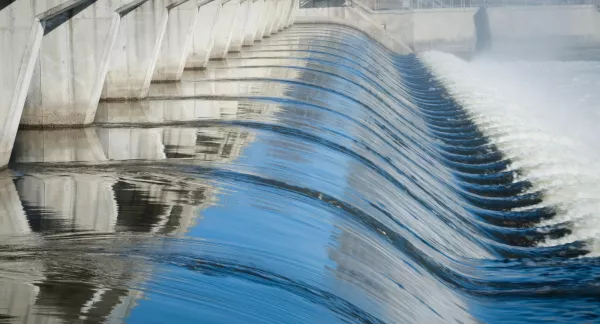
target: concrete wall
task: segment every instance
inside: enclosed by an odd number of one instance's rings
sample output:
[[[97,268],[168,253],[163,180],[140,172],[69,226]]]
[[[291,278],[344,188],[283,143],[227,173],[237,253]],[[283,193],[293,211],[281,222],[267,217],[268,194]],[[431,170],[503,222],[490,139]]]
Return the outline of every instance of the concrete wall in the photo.
[[[573,52],[582,47],[595,46],[600,45],[600,14],[594,6],[548,6],[536,8],[518,8],[514,7],[498,8],[487,8],[491,44],[489,48],[493,51],[521,57],[543,57],[547,58],[560,57],[561,53]]]
[[[269,37],[269,36],[277,31],[275,26],[276,26],[277,17],[278,17],[282,14],[283,4],[281,0],[277,0],[272,3],[271,13],[267,18],[267,25],[266,25],[264,37]]]
[[[4,167],[8,162],[22,113],[22,109],[24,104],[43,35],[43,28],[39,21],[33,18],[41,13],[39,8],[31,5],[27,0],[20,0],[11,4],[0,12],[0,60],[0,108],[0,168]]]
[[[103,0],[76,8],[81,1],[71,0],[33,1],[19,0],[3,10],[0,21],[9,23],[3,29],[8,31],[2,38],[7,47],[15,50],[1,53],[3,61],[17,67],[14,61],[24,57],[30,48],[27,64],[20,68],[7,67],[6,81],[0,87],[12,101],[5,106],[13,104],[19,107],[23,101],[23,92],[29,83],[28,93],[21,116],[21,124],[32,126],[45,126],[87,125],[93,122],[97,104],[101,95],[106,99],[120,99],[144,98],[153,75],[160,81],[177,80],[183,71],[193,25],[197,16],[196,0],[131,0]],[[40,22],[35,22],[35,15],[46,25],[57,25],[53,15],[63,10],[71,18],[51,29],[46,28],[44,38],[40,36]],[[14,113],[15,109],[8,109],[6,119],[18,119]],[[140,3],[144,3],[132,11],[122,12],[129,7]],[[22,35],[26,29],[33,36],[27,37]],[[18,71],[31,71],[20,77]]]
[[[413,45],[416,51],[435,49],[441,49],[451,51],[455,51],[474,50],[476,35],[474,20],[475,9],[468,9],[464,10],[458,9],[447,9],[440,11],[430,11],[424,10],[412,13],[413,31]]]
[[[224,59],[229,49],[234,31],[236,31],[236,23],[240,10],[240,4],[239,0],[231,0],[222,6],[215,28],[215,36],[213,46],[210,55],[210,59]]]
[[[17,0],[0,12],[0,40],[2,47],[0,54],[0,105],[6,108],[0,109],[0,167],[7,164],[19,123],[36,126],[61,124],[72,125],[92,122],[110,52],[109,48],[113,41],[119,19],[116,9],[131,1],[123,0],[107,0],[94,3],[78,0]],[[70,18],[67,22],[62,17]]]
[[[199,8],[198,18],[194,27],[194,31],[190,47],[190,51],[186,61],[186,68],[194,69],[205,68],[208,63],[211,52],[214,44],[214,40],[216,32],[215,27],[221,12],[222,6],[218,1],[214,1]]]
[[[73,16],[66,22],[49,32],[43,37],[37,61],[22,115],[21,123],[29,126],[50,125],[84,125],[93,122],[95,107],[99,99],[103,81],[105,77],[112,48],[116,38],[120,17],[116,10],[126,3],[126,1],[112,0],[114,1],[98,1]]]
[[[145,3],[121,19],[118,35],[111,57],[102,96],[103,99],[137,99],[145,97],[152,79],[166,29],[168,20],[168,11],[166,7],[176,0],[150,0]]]
[[[246,25],[244,31],[244,35],[242,45],[245,46],[249,46],[253,44],[258,31],[261,17],[263,13],[263,8],[264,0],[255,0],[250,2],[250,7],[251,5],[250,11]]]
[[[252,4],[252,0],[242,0],[238,12],[237,18],[234,23],[233,28],[231,41],[229,49],[230,52],[239,52],[241,49],[244,41],[245,33],[245,29],[247,25],[251,15]]]
[[[110,100],[136,100],[146,98],[152,81],[158,82],[179,80],[185,68],[204,68],[210,58],[223,59],[228,52],[240,50],[242,45],[250,45],[268,33],[279,31],[291,23],[291,0],[245,0],[241,15],[239,0],[224,1],[216,0],[208,4],[203,0],[99,0],[92,2],[84,0],[16,0],[0,10],[0,108],[0,168],[6,166],[11,153],[19,123],[31,127],[86,126],[94,121],[98,103],[101,99]]]
[[[261,13],[258,18],[257,29],[255,36],[255,41],[259,41],[264,38],[269,21],[268,17],[273,14],[273,2],[277,0],[264,0]]]
[[[582,44],[598,43],[600,36],[600,14],[594,6],[581,5],[583,6],[545,6],[493,7],[487,8],[489,19],[489,32],[491,40],[495,47],[504,46],[512,46],[516,43],[538,43],[545,42],[554,46],[558,44],[565,46],[578,46]],[[477,36],[477,30],[474,21],[475,14],[479,8],[455,8],[415,10],[410,12],[390,10],[382,11],[373,11],[363,5],[359,2],[355,2],[355,9],[363,17],[384,29],[398,41],[405,44],[416,51],[433,50],[441,50],[453,52],[475,51]]]
[[[549,37],[558,36],[593,37],[597,36],[597,30],[594,28],[598,22],[599,16],[597,9],[592,6],[542,6],[540,7],[517,7],[487,8],[490,25],[491,34],[494,39],[513,38]]]
[[[288,6],[287,11],[284,17],[283,18],[282,25],[283,23],[283,28],[288,28],[289,26],[290,15],[293,13],[296,5],[296,1],[295,0],[291,0],[288,2]]]
[[[153,77],[153,81],[177,81],[181,79],[193,40],[194,31],[196,31],[196,27],[199,16],[199,4],[201,4],[201,0],[189,0],[169,10],[169,15],[165,34],[161,45],[159,54]]]
[[[282,30],[283,30],[283,17],[285,17],[288,11],[289,7],[289,0],[282,0],[280,1],[281,9],[280,7],[280,12],[275,18],[274,26],[273,28],[273,32],[278,32]]]
[[[600,14],[594,6],[546,6],[544,7],[535,7],[519,8],[515,7],[495,8],[487,8],[488,27],[490,38],[490,44],[488,50],[506,55],[518,56],[524,59],[530,58],[544,58],[548,59],[559,58],[564,54],[577,52],[579,48],[592,46],[596,47],[600,45]]]
[[[300,0],[292,0],[292,6],[288,19],[286,23],[286,27],[290,27],[295,21],[295,19],[300,9]]]

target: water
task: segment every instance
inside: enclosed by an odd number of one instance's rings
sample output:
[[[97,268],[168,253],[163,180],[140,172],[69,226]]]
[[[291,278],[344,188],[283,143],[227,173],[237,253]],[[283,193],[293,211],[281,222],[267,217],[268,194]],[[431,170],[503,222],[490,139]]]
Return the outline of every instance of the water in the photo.
[[[397,57],[356,31],[339,26],[296,26],[222,62],[212,62],[207,71],[187,71],[181,84],[154,84],[148,102],[102,103],[93,129],[20,130],[10,169],[2,174],[0,192],[0,321],[22,323],[197,323],[399,323],[595,321],[598,315],[597,259],[590,256],[590,245],[578,239],[553,245],[546,242],[572,237],[573,228],[552,220],[561,213],[543,203],[547,197],[535,181],[520,176],[527,170],[518,168],[486,129],[476,129],[471,110],[460,108],[415,56]]]
[[[439,53],[426,53],[424,58],[455,94],[472,115],[472,119],[479,123],[480,127],[511,161],[512,168],[521,172],[520,178],[534,184],[534,190],[544,192],[544,200],[539,206],[551,207],[558,212],[556,216],[541,223],[545,225],[562,224],[570,229],[572,233],[558,239],[547,239],[540,245],[549,246],[559,245],[579,241],[586,241],[593,255],[598,254],[600,196],[598,192],[600,181],[600,152],[598,148],[600,132],[597,126],[600,121],[600,95],[596,90],[600,85],[600,62],[585,60],[546,60],[534,61],[487,55],[469,63],[457,59],[451,55]]]

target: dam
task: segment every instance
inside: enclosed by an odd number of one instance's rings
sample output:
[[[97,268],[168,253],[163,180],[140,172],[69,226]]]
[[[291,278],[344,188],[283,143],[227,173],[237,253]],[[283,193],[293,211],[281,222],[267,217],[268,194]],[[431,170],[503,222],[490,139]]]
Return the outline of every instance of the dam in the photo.
[[[600,67],[600,13],[594,1],[531,1],[527,3],[463,1],[374,1],[327,2],[296,0],[0,0],[0,131],[2,143],[0,192],[0,323],[457,323],[596,322],[600,317],[598,305],[600,186],[598,138]]]

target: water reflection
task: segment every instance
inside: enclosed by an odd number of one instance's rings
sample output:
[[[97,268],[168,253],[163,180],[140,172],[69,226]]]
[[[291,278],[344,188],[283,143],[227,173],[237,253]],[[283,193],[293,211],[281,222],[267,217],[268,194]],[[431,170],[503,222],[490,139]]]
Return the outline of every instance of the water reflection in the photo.
[[[400,321],[407,318],[429,320],[433,312],[413,313],[414,303],[432,302],[416,292],[440,290],[445,309],[456,310],[455,297],[431,277],[405,270],[385,275],[390,264],[403,270],[405,256],[389,257],[394,248],[368,229],[365,235],[350,234],[366,230],[349,213],[348,202],[382,217],[364,203],[383,199],[363,179],[383,184],[388,180],[363,168],[347,150],[361,151],[372,132],[357,132],[359,128],[374,129],[381,123],[368,110],[398,104],[381,92],[374,80],[384,74],[396,76],[396,71],[379,72],[374,64],[378,56],[357,61],[342,58],[361,44],[341,44],[337,27],[326,33],[332,40],[324,42],[321,34],[306,38],[302,29],[285,38],[274,37],[223,61],[212,62],[206,71],[185,71],[182,83],[152,84],[149,100],[126,102],[101,102],[94,127],[84,129],[20,130],[12,157],[13,174],[3,176],[3,223],[10,224],[3,236],[6,247],[0,254],[0,276],[6,298],[0,300],[0,310],[18,322],[122,322],[192,322],[199,317],[211,322],[258,321],[287,322]],[[416,278],[415,289],[399,290],[396,280],[403,285]],[[403,307],[402,301],[415,293],[418,297]],[[455,315],[467,323],[470,317]]]
[[[182,82],[152,84],[149,100],[130,102],[101,102],[94,127],[84,129],[20,130],[13,154],[12,174],[4,175],[3,223],[11,224],[4,236],[5,248],[0,254],[0,289],[9,293],[0,302],[1,312],[20,322],[141,322],[194,322],[201,318],[208,322],[402,322],[410,319],[425,322],[440,318],[471,322],[457,296],[388,241],[385,231],[403,231],[388,215],[419,209],[411,196],[397,194],[398,187],[390,180],[399,176],[393,166],[373,153],[378,150],[400,161],[396,145],[409,136],[389,129],[390,121],[404,123],[392,109],[404,110],[383,88],[396,89],[400,75],[395,69],[382,69],[381,62],[390,63],[390,57],[369,40],[332,26],[320,31],[300,28],[285,37],[275,36],[224,61],[211,62],[207,70],[185,71]],[[453,233],[445,240],[417,226],[420,235],[439,245],[469,247],[473,246],[438,219],[439,231]],[[432,312],[427,306],[436,303],[439,309]],[[403,116],[419,122],[409,111]],[[406,123],[407,133],[417,127]]]
[[[89,162],[86,164],[104,164],[136,160],[157,162],[162,160],[181,159],[191,159],[197,161],[214,161],[221,162],[228,161],[237,157],[244,145],[251,141],[249,132],[231,126],[210,124],[200,128],[192,126],[180,126],[140,127],[140,124],[147,124],[147,120],[143,118],[131,119],[131,115],[125,119],[117,120],[118,126],[111,126],[107,124],[102,127],[94,127],[82,129],[21,130],[16,141],[12,159],[14,163],[44,163]],[[271,108],[268,104],[260,108],[249,105],[241,109],[253,112]]]
[[[217,202],[217,191],[210,182],[170,175],[168,168],[157,172],[146,171],[138,163],[148,164],[181,161],[188,163],[225,163],[239,157],[252,138],[249,132],[225,125],[200,126],[188,125],[191,121],[215,119],[234,114],[261,114],[273,107],[269,104],[216,100],[186,100],[177,101],[161,100],[138,102],[106,102],[101,104],[97,122],[103,126],[79,129],[20,130],[12,157],[14,171],[6,171],[0,177],[0,238],[4,247],[0,253],[0,313],[10,322],[29,323],[120,322],[144,295],[142,286],[152,268],[142,260],[137,260],[131,250],[149,244],[153,246],[160,243],[153,238],[164,236],[183,236],[202,219],[201,211]]]
[[[520,193],[526,184],[511,185],[513,172],[504,173],[505,160],[476,130],[465,115],[434,85],[415,57],[397,57],[358,32],[344,27],[332,26],[298,26],[219,62],[211,62],[205,71],[185,71],[182,83],[153,84],[147,101],[101,103],[95,126],[88,129],[20,130],[10,171],[0,177],[1,244],[0,255],[0,312],[15,322],[50,322],[213,323],[406,323],[486,322],[509,317],[535,318],[538,309],[557,309],[555,301],[546,298],[549,287],[575,282],[548,256],[581,255],[581,245],[543,249],[526,244],[555,231],[539,228],[529,220],[547,215],[545,210],[529,209],[538,198]],[[574,271],[586,278],[574,292],[594,291],[595,271]],[[584,317],[592,302],[570,297],[571,310]],[[497,307],[500,301],[522,302],[522,293],[528,301],[507,311]],[[542,259],[550,265],[536,266],[521,259]],[[527,228],[514,228],[509,219],[523,222]],[[565,258],[562,262],[586,262]]]

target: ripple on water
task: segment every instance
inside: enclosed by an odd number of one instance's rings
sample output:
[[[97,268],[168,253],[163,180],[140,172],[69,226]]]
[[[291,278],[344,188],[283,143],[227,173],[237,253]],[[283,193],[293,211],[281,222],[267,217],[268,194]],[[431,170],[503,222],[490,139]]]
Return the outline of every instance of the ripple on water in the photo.
[[[205,71],[186,71],[180,84],[152,84],[149,100],[134,102],[101,102],[94,127],[83,129],[19,130],[10,168],[0,179],[0,322],[128,322],[135,323],[190,322],[229,323],[400,323],[592,321],[597,317],[597,258],[579,258],[591,249],[586,242],[571,240],[564,244],[546,245],[539,243],[569,237],[574,229],[568,219],[557,218],[561,211],[547,203],[547,194],[527,175],[530,170],[510,148],[495,141],[494,134],[509,134],[513,129],[484,114],[473,116],[457,93],[446,89],[415,56],[398,57],[357,31],[337,25],[295,26],[223,61],[212,62]]]

